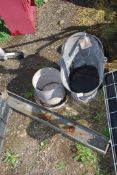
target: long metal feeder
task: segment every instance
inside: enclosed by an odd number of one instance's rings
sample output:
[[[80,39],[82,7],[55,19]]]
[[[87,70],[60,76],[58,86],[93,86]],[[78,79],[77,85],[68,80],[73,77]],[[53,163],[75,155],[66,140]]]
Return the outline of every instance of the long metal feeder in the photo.
[[[99,153],[106,154],[107,151],[109,146],[110,145],[108,140],[105,137],[98,133],[76,122],[72,121],[69,119],[55,112],[53,112],[47,109],[21,97],[11,92],[7,91],[7,93],[3,93],[2,96],[2,97],[10,107],[16,111],[26,115],[37,121],[42,123],[61,133],[65,136],[69,137],[71,139],[81,143],[99,152]]]

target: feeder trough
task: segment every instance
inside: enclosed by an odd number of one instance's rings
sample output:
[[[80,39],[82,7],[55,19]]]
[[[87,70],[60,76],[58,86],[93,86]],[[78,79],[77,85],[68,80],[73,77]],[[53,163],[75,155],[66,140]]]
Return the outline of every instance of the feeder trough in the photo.
[[[99,152],[100,153],[105,155],[108,149],[109,145],[108,138],[107,140],[104,136],[97,132],[69,119],[55,112],[53,112],[48,109],[38,105],[33,102],[32,102],[17,95],[11,92],[7,91],[7,93],[5,92],[2,93],[2,97],[1,97],[5,102],[5,103],[9,105],[10,108],[27,116],[32,118],[32,119],[42,123],[45,125],[50,127],[56,131],[61,133],[65,136],[70,139],[81,143]]]

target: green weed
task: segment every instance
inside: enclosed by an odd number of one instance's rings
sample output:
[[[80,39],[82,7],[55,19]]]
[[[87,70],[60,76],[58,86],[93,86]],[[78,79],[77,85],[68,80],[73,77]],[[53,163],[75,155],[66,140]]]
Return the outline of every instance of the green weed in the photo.
[[[98,166],[95,173],[97,175],[104,175],[102,171],[101,173],[101,170]]]
[[[82,118],[78,115],[70,115],[70,116],[71,119],[78,120]]]
[[[96,112],[96,115],[94,117],[95,120],[100,121],[103,115],[103,113],[101,112]]]
[[[56,167],[57,167],[57,169],[61,170],[59,171],[64,171],[65,170],[65,166],[64,162],[59,162]]]
[[[18,159],[18,155],[14,153],[13,152],[12,150],[8,150],[5,155],[4,162],[5,163],[6,163],[14,167],[17,165],[19,160]]]
[[[43,6],[44,2],[43,0],[36,0],[35,2],[37,7],[39,7]]]
[[[79,161],[85,164],[95,164],[97,160],[95,153],[90,149],[89,148],[84,146],[80,144],[76,144],[76,148],[77,150],[75,156],[73,158],[74,160]]]
[[[24,98],[29,99],[31,99],[33,97],[34,93],[34,89],[33,89],[29,91],[28,91],[24,94]]]
[[[3,43],[9,40],[11,36],[10,35],[9,31],[6,26],[3,20],[0,18],[0,43]]]
[[[103,89],[100,89],[99,92],[99,96],[100,100],[104,101],[104,94]]]
[[[108,127],[104,127],[102,133],[103,131],[103,135],[108,138],[110,138],[109,130]]]
[[[39,151],[43,150],[44,149],[48,146],[49,142],[48,144],[48,139],[46,139],[40,143],[39,146]]]

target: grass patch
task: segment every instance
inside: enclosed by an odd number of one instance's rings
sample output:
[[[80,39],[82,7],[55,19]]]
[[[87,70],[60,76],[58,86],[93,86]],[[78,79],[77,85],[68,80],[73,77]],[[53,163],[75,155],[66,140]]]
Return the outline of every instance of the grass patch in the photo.
[[[34,89],[32,89],[28,91],[24,94],[24,98],[25,98],[29,100],[30,99],[34,96]]]
[[[5,24],[3,20],[0,18],[0,44],[4,43],[10,39],[11,38],[10,33]]]
[[[84,146],[80,144],[76,144],[76,150],[77,150],[73,158],[75,161],[79,161],[85,164],[95,164],[97,160],[95,153],[89,148]]]
[[[105,27],[104,25],[100,31],[100,36],[102,39],[104,46],[106,52],[108,57],[113,58],[115,57],[115,59],[117,55],[116,52],[116,43],[117,29],[117,21],[114,22],[114,23],[106,25]]]
[[[12,167],[16,167],[17,163],[18,165],[19,160],[18,159],[18,155],[13,152],[12,150],[8,150],[5,155],[4,159],[4,163],[6,163],[12,166]]]
[[[101,37],[103,37],[105,39],[111,39],[109,38],[113,37],[113,34],[114,36],[117,32],[117,21],[116,23],[108,25],[108,27],[104,27],[101,33]]]
[[[43,6],[44,2],[43,0],[35,0],[35,3],[37,7],[39,7]]]
[[[65,170],[65,163],[63,162],[59,162],[56,167],[57,167],[58,170],[63,171]]]
[[[40,151],[48,147],[49,142],[48,139],[46,139],[40,143],[39,146],[39,151]]]

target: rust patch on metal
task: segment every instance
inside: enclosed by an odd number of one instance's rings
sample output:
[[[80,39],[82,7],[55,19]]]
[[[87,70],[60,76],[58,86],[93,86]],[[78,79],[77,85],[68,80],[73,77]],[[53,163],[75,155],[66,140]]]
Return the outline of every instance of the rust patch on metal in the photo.
[[[78,134],[81,136],[84,134],[80,133]]]
[[[73,134],[75,131],[75,127],[72,125],[68,125],[70,126],[66,126],[63,128],[65,131]]]
[[[53,120],[53,119],[52,115],[49,115],[45,113],[46,114],[43,114],[39,117],[42,119],[49,122]]]

